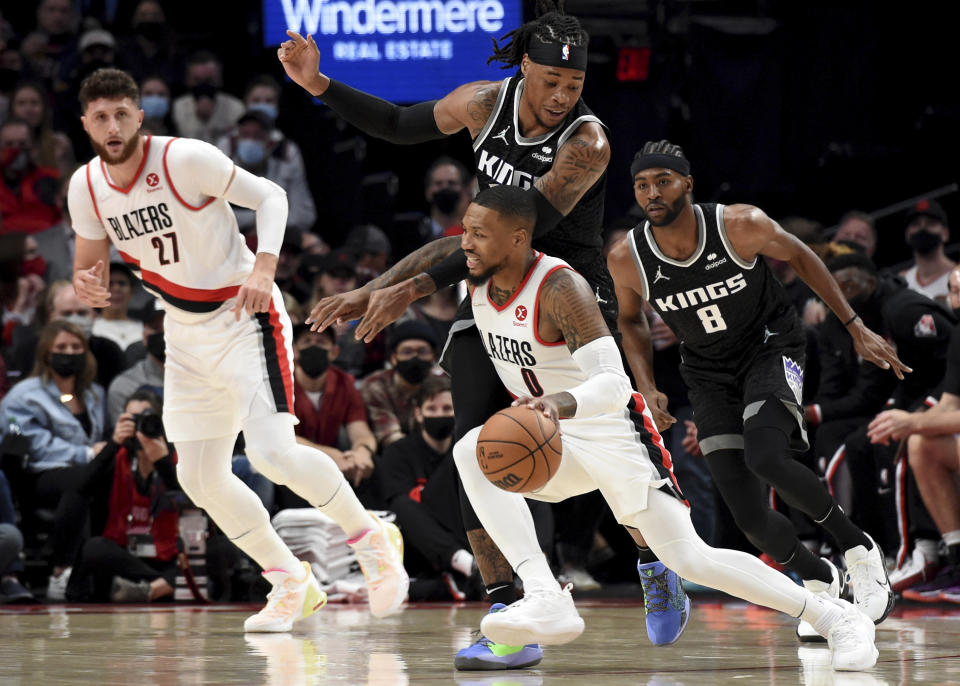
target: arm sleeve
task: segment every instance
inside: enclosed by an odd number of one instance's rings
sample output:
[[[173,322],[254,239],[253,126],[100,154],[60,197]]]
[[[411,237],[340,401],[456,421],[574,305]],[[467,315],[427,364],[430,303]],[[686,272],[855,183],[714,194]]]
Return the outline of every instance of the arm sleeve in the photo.
[[[578,402],[574,418],[589,417],[615,412],[626,407],[629,402],[632,392],[629,380],[623,368],[620,352],[612,336],[604,336],[590,342],[573,352],[574,361],[588,377],[586,381],[568,391]]]
[[[101,240],[108,237],[102,223],[97,214],[91,189],[86,176],[87,166],[82,166],[75,171],[70,180],[67,199],[72,227],[76,234],[86,239],[93,240]]]
[[[456,283],[466,278],[469,273],[466,263],[465,254],[461,247],[436,264],[428,269],[424,272],[433,280],[437,290]]]
[[[352,88],[341,82],[331,79],[328,89],[320,97],[331,109],[348,122],[368,134],[397,144],[414,144],[447,137],[437,127],[434,111],[435,100],[416,104],[408,107],[401,107],[361,91]]]

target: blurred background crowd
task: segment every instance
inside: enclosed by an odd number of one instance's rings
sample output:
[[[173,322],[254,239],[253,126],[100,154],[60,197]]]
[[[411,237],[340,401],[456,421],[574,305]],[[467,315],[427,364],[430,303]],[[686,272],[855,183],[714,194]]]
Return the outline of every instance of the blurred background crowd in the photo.
[[[239,165],[284,187],[291,209],[276,276],[294,324],[295,398],[298,438],[332,455],[367,507],[393,511],[406,539],[412,598],[477,599],[483,591],[460,520],[451,452],[453,410],[448,382],[436,364],[459,301],[455,287],[420,301],[371,344],[356,342],[351,322],[317,334],[301,324],[315,302],[362,285],[429,239],[460,233],[460,220],[476,188],[467,134],[407,149],[368,139],[285,79],[272,49],[262,47],[259,3],[214,1],[192,4],[138,0],[39,0],[35,3],[5,3],[0,14],[0,385],[0,601],[152,601],[172,598],[185,569],[182,513],[192,507],[176,484],[175,447],[165,443],[162,423],[165,314],[119,260],[110,265],[111,306],[98,312],[80,303],[71,286],[73,236],[65,201],[67,178],[93,154],[79,120],[77,93],[82,78],[104,65],[127,69],[140,84],[145,134],[194,137],[214,144]],[[960,365],[950,341],[960,307],[949,216],[957,212],[954,180],[960,101],[934,67],[949,56],[945,25],[918,11],[905,16],[864,3],[811,3],[775,10],[763,2],[567,2],[593,36],[584,100],[610,126],[612,146],[605,241],[609,246],[644,219],[631,194],[628,161],[644,140],[666,137],[683,146],[692,163],[698,201],[756,203],[821,254],[866,323],[892,341],[913,372],[905,381],[858,361],[847,332],[785,263],[770,262],[808,328],[804,401],[812,448],[799,458],[816,467],[845,508],[885,549],[900,591],[960,562],[960,513],[945,515],[925,482],[943,477],[924,463],[922,442],[872,440],[867,427],[885,409],[919,412],[938,401],[949,364]],[[635,549],[596,493],[555,505],[533,505],[541,545],[561,576],[586,592],[635,580]],[[700,535],[709,542],[756,552],[731,520],[702,461],[679,364],[678,340],[651,312],[656,379],[679,423],[664,434]],[[265,592],[252,565],[209,524],[204,595],[223,600],[251,600]],[[307,504],[250,469],[239,438],[233,466],[273,513]],[[790,513],[808,545],[828,556],[833,551],[802,515]],[[238,227],[256,249],[254,213],[237,208]],[[900,57],[909,52],[909,79]],[[462,82],[475,79],[465,63]]]

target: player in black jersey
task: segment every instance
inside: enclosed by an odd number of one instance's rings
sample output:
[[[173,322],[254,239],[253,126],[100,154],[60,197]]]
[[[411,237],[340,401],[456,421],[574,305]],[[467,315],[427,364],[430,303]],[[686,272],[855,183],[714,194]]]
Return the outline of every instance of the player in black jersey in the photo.
[[[473,139],[480,186],[508,184],[531,189],[539,211],[533,247],[571,263],[589,282],[609,328],[616,334],[617,314],[613,285],[602,255],[602,227],[605,180],[610,151],[604,127],[581,100],[589,37],[575,18],[562,12],[562,2],[537,0],[537,18],[506,35],[490,59],[520,70],[518,74],[499,82],[481,81],[464,84],[440,100],[399,107],[319,74],[319,52],[312,38],[288,32],[291,38],[277,52],[287,74],[311,94],[324,100],[336,113],[365,132],[393,142],[411,144],[451,135],[467,128]],[[371,340],[382,328],[399,317],[412,302],[467,276],[466,261],[456,236],[429,243],[359,290],[320,302],[309,317],[315,328],[363,316],[355,336]],[[511,402],[484,350],[466,303],[452,329],[443,364],[450,372],[457,417],[457,438]],[[508,605],[515,599],[511,567],[484,531],[465,495],[461,493],[465,527],[491,600]],[[655,628],[661,616],[647,615],[648,634],[654,643],[669,643],[679,637],[680,624],[673,630]],[[647,398],[660,430],[669,425],[665,396]],[[641,563],[652,566],[657,559],[647,550],[641,550]],[[517,667],[515,663],[490,660],[491,668]],[[669,588],[680,588],[670,571]]]
[[[761,256],[787,261],[847,327],[859,355],[900,377],[909,370],[885,341],[861,323],[819,258],[799,240],[787,233],[758,208],[747,205],[692,204],[690,166],[679,147],[664,141],[646,143],[631,167],[636,199],[648,218],[612,250],[607,261],[616,286],[625,349],[641,394],[656,388],[651,366],[652,349],[644,311],[648,302],[681,339],[681,373],[689,389],[699,441],[714,480],[737,523],[754,545],[802,577],[809,589],[837,596],[843,584],[837,569],[829,561],[816,557],[799,541],[789,519],[771,509],[764,495],[767,483],[791,506],[805,513],[835,537],[845,557],[856,604],[877,623],[885,619],[894,600],[880,548],[848,519],[815,474],[787,454],[790,449],[807,447],[801,405],[804,360],[804,337],[800,321],[781,284],[775,279]],[[812,629],[801,624],[800,637],[811,637]]]

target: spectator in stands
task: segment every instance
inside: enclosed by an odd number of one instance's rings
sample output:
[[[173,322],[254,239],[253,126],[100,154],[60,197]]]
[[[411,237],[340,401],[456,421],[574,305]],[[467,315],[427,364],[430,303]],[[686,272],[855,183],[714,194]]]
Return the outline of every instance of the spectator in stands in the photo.
[[[372,474],[374,467],[373,456],[377,450],[377,443],[369,427],[363,398],[356,388],[354,377],[332,365],[339,353],[332,330],[312,332],[306,324],[294,328],[294,412],[300,422],[295,428],[299,442],[319,449],[331,456],[355,487]]]
[[[422,321],[428,324],[433,328],[438,341],[446,342],[451,327],[455,318],[459,302],[458,293],[458,287],[454,285],[440,289],[409,306],[406,313],[399,321],[414,319]]]
[[[176,457],[165,440],[161,420],[162,410],[160,397],[150,391],[140,390],[130,396],[109,440],[85,470],[80,488],[81,493],[96,505],[105,505],[104,525],[94,527],[103,533],[87,539],[70,584],[71,599],[78,592],[83,595],[89,580],[94,588],[90,599],[100,602],[149,602],[173,596],[177,569],[179,517],[172,494],[180,491],[175,469]]]
[[[380,446],[384,448],[407,435],[411,431],[414,417],[414,399],[421,385],[436,369],[438,341],[432,328],[424,322],[412,320],[393,325],[388,331],[388,345],[390,368],[372,374],[363,380],[361,391],[367,408],[374,434]]]
[[[104,389],[94,382],[96,363],[82,330],[70,321],[51,321],[41,330],[36,352],[36,363],[30,377],[13,386],[0,404],[0,415],[8,420],[7,431],[18,429],[29,441],[28,484],[30,499],[36,506],[56,509],[52,539],[51,563],[53,568],[47,594],[49,599],[62,600],[73,562],[82,543],[82,534],[86,521],[86,506],[77,489],[85,467],[104,445],[100,440],[104,429]]]
[[[270,116],[258,108],[249,110],[240,117],[235,130],[217,142],[218,147],[239,165],[253,173],[271,180],[286,191],[289,207],[287,227],[298,232],[309,231],[316,219],[316,211],[312,195],[307,185],[304,163],[298,147],[277,131]],[[252,231],[255,224],[255,211],[250,209],[235,207],[235,212],[240,230],[245,233]]]
[[[141,0],[136,6],[131,19],[132,33],[120,39],[118,51],[118,66],[131,73],[135,80],[145,83],[148,76],[154,75],[170,87],[180,84],[184,70],[185,61],[177,38],[168,23],[162,5],[155,0]]]
[[[31,73],[49,82],[57,75],[61,63],[68,61],[76,50],[77,40],[78,18],[71,0],[42,0],[37,4],[36,17],[36,30],[25,38],[22,49],[29,60]]]
[[[33,323],[45,287],[44,276],[46,265],[37,248],[37,244],[33,236],[21,234],[7,234],[0,237],[0,310],[2,310],[2,337],[0,337],[0,347],[6,349],[12,341],[14,329],[21,326],[29,326]]]
[[[109,305],[101,310],[100,315],[93,322],[92,334],[114,341],[122,350],[126,350],[130,345],[143,337],[143,323],[130,318],[128,310],[130,302],[136,283],[133,273],[124,262],[116,261],[110,263],[110,280],[109,284],[110,300]]]
[[[61,213],[61,220],[46,230],[31,234],[38,244],[38,250],[46,265],[45,280],[49,283],[59,280],[72,280],[75,239],[75,234],[72,229],[68,210],[66,206],[67,185],[64,181],[64,176],[57,181],[57,191],[55,197],[55,206]]]
[[[72,143],[64,133],[53,130],[49,96],[43,85],[38,82],[27,81],[20,83],[12,93],[10,105],[10,115],[25,122],[30,126],[33,142],[33,159],[38,166],[58,169],[63,178],[77,166]]]
[[[816,296],[811,289],[796,273],[789,263],[766,256],[764,258],[771,270],[784,287],[798,314],[803,316],[807,304],[815,300]],[[779,222],[784,230],[798,238],[805,244],[810,245],[817,242],[822,228],[817,222],[801,217],[786,217]]]
[[[833,238],[834,241],[851,243],[859,245],[863,248],[866,255],[872,259],[876,251],[877,237],[874,219],[870,215],[860,211],[854,210],[844,214],[840,220],[839,227]]]
[[[171,114],[171,93],[168,83],[161,77],[153,74],[144,78],[141,84],[141,107],[144,111],[144,119],[140,132],[147,132],[152,135],[174,135],[173,124]]]
[[[17,575],[23,570],[23,564],[20,558],[23,548],[23,537],[16,525],[16,513],[9,484],[4,473],[0,470],[0,604],[32,602],[35,598],[20,582]]]
[[[905,236],[906,241],[913,251],[914,264],[902,273],[907,282],[908,287],[943,303],[947,302],[949,273],[957,264],[945,256],[944,247],[950,236],[947,216],[941,205],[936,200],[920,200],[907,212]]]
[[[204,50],[192,54],[187,62],[185,84],[189,91],[175,100],[173,104],[173,119],[180,136],[195,138],[214,144],[234,127],[245,111],[242,101],[230,94],[223,92],[222,65],[219,58],[214,53]]]
[[[29,125],[20,119],[12,118],[0,124],[0,232],[13,232],[36,233],[52,227],[60,221],[61,214],[56,205],[59,173],[56,169],[36,165],[33,156],[33,139]]]
[[[64,281],[58,281],[49,285],[44,302],[44,318],[39,318],[36,323],[39,327],[49,321],[65,320],[77,325],[88,340],[90,349],[96,361],[96,380],[102,387],[108,387],[114,378],[127,367],[125,355],[118,345],[112,341],[92,334],[95,315],[93,309],[80,302],[71,283]],[[37,333],[34,327],[18,327],[13,331],[10,359],[12,368],[25,374],[34,366],[37,343]]]
[[[448,156],[442,156],[434,161],[428,168],[424,180],[425,198],[430,205],[430,214],[424,220],[421,226],[421,238],[424,243],[441,236],[463,232],[460,228],[463,215],[470,193],[470,173],[462,163]]]
[[[162,398],[165,355],[164,324],[164,312],[157,301],[153,301],[144,318],[141,331],[141,337],[146,353],[144,357],[116,377],[109,386],[107,394],[107,416],[109,424],[113,425],[117,422],[126,401],[135,391],[144,388],[152,391]],[[111,270],[111,281],[114,274]]]
[[[385,233],[377,226],[369,224],[354,227],[349,234],[345,243],[345,247],[353,252],[357,259],[357,269],[358,285],[363,285],[382,274],[388,267],[391,257],[391,244]]]
[[[449,378],[445,376],[434,376],[423,382],[415,396],[414,411],[416,430],[389,445],[378,462],[381,488],[388,508],[397,514],[397,522],[403,533],[406,546],[404,563],[412,577],[428,573],[459,573],[461,581],[477,573],[473,557],[461,520],[456,471],[451,452],[454,426],[454,411]]]

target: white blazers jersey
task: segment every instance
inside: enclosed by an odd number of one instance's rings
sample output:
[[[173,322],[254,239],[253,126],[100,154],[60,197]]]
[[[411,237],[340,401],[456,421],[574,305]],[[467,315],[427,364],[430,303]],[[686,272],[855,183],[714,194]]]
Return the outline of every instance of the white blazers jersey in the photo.
[[[91,240],[110,239],[122,258],[141,279],[146,289],[164,300],[168,314],[183,322],[195,321],[215,311],[236,294],[252,270],[255,260],[238,228],[234,213],[226,200],[201,193],[197,187],[225,192],[234,172],[234,163],[215,147],[198,140],[149,136],[145,138],[143,161],[132,182],[125,189],[115,185],[101,159],[97,157],[74,173],[69,187],[69,207],[74,229],[78,235]]]
[[[540,339],[538,331],[538,302],[539,292],[546,277],[557,269],[571,269],[569,265],[560,259],[537,252],[534,264],[512,297],[502,305],[495,304],[489,296],[490,280],[474,288],[472,303],[474,319],[489,356],[508,391],[515,396],[526,395],[536,397],[565,391],[585,381],[587,377],[574,360],[564,341],[549,343]]]

